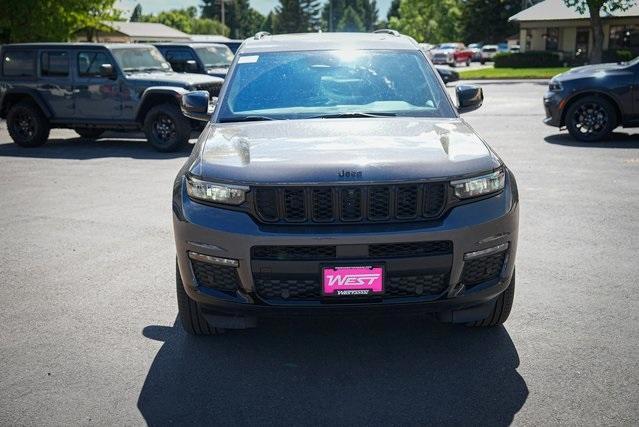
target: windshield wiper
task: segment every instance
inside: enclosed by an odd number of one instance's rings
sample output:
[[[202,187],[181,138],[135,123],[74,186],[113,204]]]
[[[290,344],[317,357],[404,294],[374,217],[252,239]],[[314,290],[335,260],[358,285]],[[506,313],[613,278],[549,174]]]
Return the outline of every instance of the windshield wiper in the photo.
[[[159,67],[140,67],[138,68],[124,68],[124,72],[129,72],[127,73],[133,72],[137,72],[156,71],[164,71],[164,69]]]
[[[227,64],[224,63],[220,64],[209,64],[208,63],[207,68],[229,68],[230,66],[230,64]]]
[[[390,117],[397,116],[397,113],[381,112],[377,113],[355,112],[345,113],[326,114],[309,117],[312,118],[327,118],[325,119],[334,118],[358,118],[381,117]]]
[[[232,117],[234,118],[222,119],[219,121],[222,123],[238,122],[255,121],[266,121],[279,120],[274,118],[265,116],[251,115],[252,116]]]

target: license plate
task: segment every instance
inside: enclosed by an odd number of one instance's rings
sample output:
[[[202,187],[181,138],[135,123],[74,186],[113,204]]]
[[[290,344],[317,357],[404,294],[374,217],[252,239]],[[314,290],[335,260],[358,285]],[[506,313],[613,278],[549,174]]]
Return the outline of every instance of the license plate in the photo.
[[[325,296],[363,296],[379,294],[383,294],[383,281],[384,275],[382,266],[336,266],[334,267],[325,267],[322,271],[322,294]]]

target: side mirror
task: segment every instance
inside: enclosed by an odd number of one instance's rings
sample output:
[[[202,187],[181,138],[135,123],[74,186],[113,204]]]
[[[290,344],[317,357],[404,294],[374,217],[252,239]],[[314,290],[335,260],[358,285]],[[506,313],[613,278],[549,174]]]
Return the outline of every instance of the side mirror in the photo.
[[[187,60],[185,64],[185,71],[190,72],[196,72],[198,71],[198,67],[196,61],[194,60]]]
[[[192,91],[181,96],[181,109],[184,115],[192,119],[203,121],[208,121],[212,115],[215,105],[217,102],[217,98],[213,98],[209,101],[209,91]]]
[[[112,79],[116,78],[116,74],[112,64],[101,64],[99,68],[99,72],[101,77]]]
[[[458,104],[457,108],[459,113],[464,113],[476,110],[482,105],[484,97],[482,88],[478,86],[472,85],[460,85],[456,87],[456,93]]]

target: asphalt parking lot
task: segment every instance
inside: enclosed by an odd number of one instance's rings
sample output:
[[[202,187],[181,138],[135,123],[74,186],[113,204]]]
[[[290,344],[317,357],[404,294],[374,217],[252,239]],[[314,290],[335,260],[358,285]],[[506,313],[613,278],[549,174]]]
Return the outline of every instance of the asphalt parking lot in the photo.
[[[0,425],[136,424],[206,424],[481,425],[529,424],[630,425],[639,422],[639,261],[639,133],[620,131],[605,143],[583,144],[541,123],[543,82],[485,84],[486,105],[465,117],[514,170],[519,182],[521,209],[516,298],[512,315],[504,328],[480,330],[437,324],[425,319],[292,320],[263,322],[259,328],[206,339],[186,336],[176,322],[176,312],[170,196],[172,180],[188,153],[159,154],[140,140],[112,136],[93,142],[82,140],[71,131],[53,130],[50,143],[38,149],[23,149],[12,144],[2,123],[0,128]]]

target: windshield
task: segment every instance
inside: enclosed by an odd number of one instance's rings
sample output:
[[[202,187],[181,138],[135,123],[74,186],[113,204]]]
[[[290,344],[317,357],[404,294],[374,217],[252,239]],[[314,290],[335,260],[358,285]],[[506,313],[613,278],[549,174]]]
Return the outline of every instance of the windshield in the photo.
[[[459,46],[456,44],[441,44],[439,47],[439,49],[445,50],[450,49],[455,49]]]
[[[148,47],[143,48],[131,48],[113,49],[112,52],[116,60],[124,72],[141,71],[152,71],[156,70],[163,71],[170,71],[171,69],[168,63],[156,48]]]
[[[221,101],[218,120],[222,122],[245,120],[291,119],[315,117],[358,117],[398,115],[416,117],[455,117],[452,107],[434,72],[420,51],[345,50],[331,51],[275,52],[241,56],[238,60],[225,95]]]
[[[194,49],[202,62],[207,68],[220,67],[229,67],[232,61],[234,56],[231,50],[225,46],[209,46],[207,47],[198,47]]]

